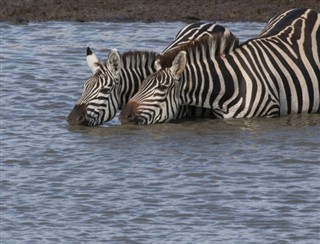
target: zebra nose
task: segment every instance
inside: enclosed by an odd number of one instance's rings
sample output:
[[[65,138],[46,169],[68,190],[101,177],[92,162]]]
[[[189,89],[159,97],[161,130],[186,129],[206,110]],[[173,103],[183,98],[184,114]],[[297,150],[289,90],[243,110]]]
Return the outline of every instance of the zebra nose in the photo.
[[[75,106],[68,116],[67,120],[70,125],[86,125],[88,124],[86,118],[86,105],[84,104],[80,104],[82,105],[75,105]]]
[[[128,102],[127,104],[122,110],[120,114],[119,118],[122,124],[124,124],[132,122],[136,122],[136,114],[138,106],[138,103],[134,102]]]

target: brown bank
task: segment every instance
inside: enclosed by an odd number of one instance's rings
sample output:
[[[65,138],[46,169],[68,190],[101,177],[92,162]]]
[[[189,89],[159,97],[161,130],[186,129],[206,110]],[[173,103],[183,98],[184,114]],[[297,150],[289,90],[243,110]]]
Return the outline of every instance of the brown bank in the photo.
[[[292,8],[300,7],[311,8],[320,11],[320,0],[218,0],[183,0],[175,1],[153,0],[40,0],[0,0],[0,20],[18,23],[25,23],[29,21],[48,21],[52,20],[73,21],[144,21],[148,22],[153,21],[179,21],[192,22],[200,20],[223,21],[256,21],[265,22],[275,14],[279,13]]]

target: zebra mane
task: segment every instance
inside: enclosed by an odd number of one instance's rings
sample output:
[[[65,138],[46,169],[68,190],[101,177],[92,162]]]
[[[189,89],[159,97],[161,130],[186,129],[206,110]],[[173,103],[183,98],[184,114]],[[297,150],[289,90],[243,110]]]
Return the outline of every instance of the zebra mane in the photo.
[[[152,51],[142,50],[130,50],[130,51],[123,52],[121,56],[123,60],[127,60],[139,58],[145,58],[155,60],[155,59],[158,54],[158,53]]]
[[[227,30],[223,33],[220,32],[211,34],[210,36],[206,35],[197,40],[193,40],[183,45],[179,46],[164,53],[157,55],[157,58],[161,65],[161,68],[166,68],[171,67],[173,61],[177,54],[181,51],[186,51],[187,53],[191,50],[200,49],[204,47],[214,56],[218,56],[232,52],[234,50],[240,46],[240,43],[238,38],[229,31]]]

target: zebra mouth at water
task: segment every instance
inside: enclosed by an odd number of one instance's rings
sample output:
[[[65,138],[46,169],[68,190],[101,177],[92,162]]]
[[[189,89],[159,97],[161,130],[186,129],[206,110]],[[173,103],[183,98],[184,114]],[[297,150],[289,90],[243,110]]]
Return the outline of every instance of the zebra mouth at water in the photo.
[[[139,125],[143,125],[147,124],[147,120],[144,118],[139,116],[132,115],[128,116],[125,116],[127,117],[121,116],[119,118],[121,122],[121,124],[130,124]]]
[[[88,121],[86,118],[86,106],[83,104],[79,105],[75,105],[75,106],[68,116],[67,118],[67,122],[71,125],[79,125],[88,126]]]
[[[97,126],[101,124],[100,120],[101,116],[101,114],[97,112],[94,112],[88,113],[88,110],[87,105],[83,104],[77,105],[75,105],[75,106],[68,116],[67,119],[67,121],[69,125],[78,126]]]
[[[146,125],[147,124],[147,120],[146,119],[142,117],[138,117],[137,119],[136,117],[136,124],[139,125]]]

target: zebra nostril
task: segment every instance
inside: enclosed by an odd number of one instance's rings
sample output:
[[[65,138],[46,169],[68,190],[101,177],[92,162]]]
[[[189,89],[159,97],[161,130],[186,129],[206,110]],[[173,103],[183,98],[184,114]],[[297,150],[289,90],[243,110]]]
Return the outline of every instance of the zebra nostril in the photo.
[[[126,117],[126,119],[130,120],[134,120],[135,116],[132,114],[128,114]]]
[[[145,120],[143,118],[139,117],[136,121],[137,124],[140,125],[144,125],[145,124]]]
[[[86,118],[86,107],[83,105],[75,105],[75,106],[68,116],[67,120],[70,125],[88,125],[88,122]]]
[[[137,109],[137,105],[139,105],[135,102],[128,102],[128,103],[122,110],[119,117],[120,121],[125,124],[125,123],[129,123],[136,122],[137,113],[136,115]]]
[[[80,125],[88,126],[89,124],[89,119],[88,121],[85,114],[80,114],[78,117],[77,123]]]
[[[85,117],[82,115],[80,115],[78,119],[79,124],[80,123],[83,122]]]

